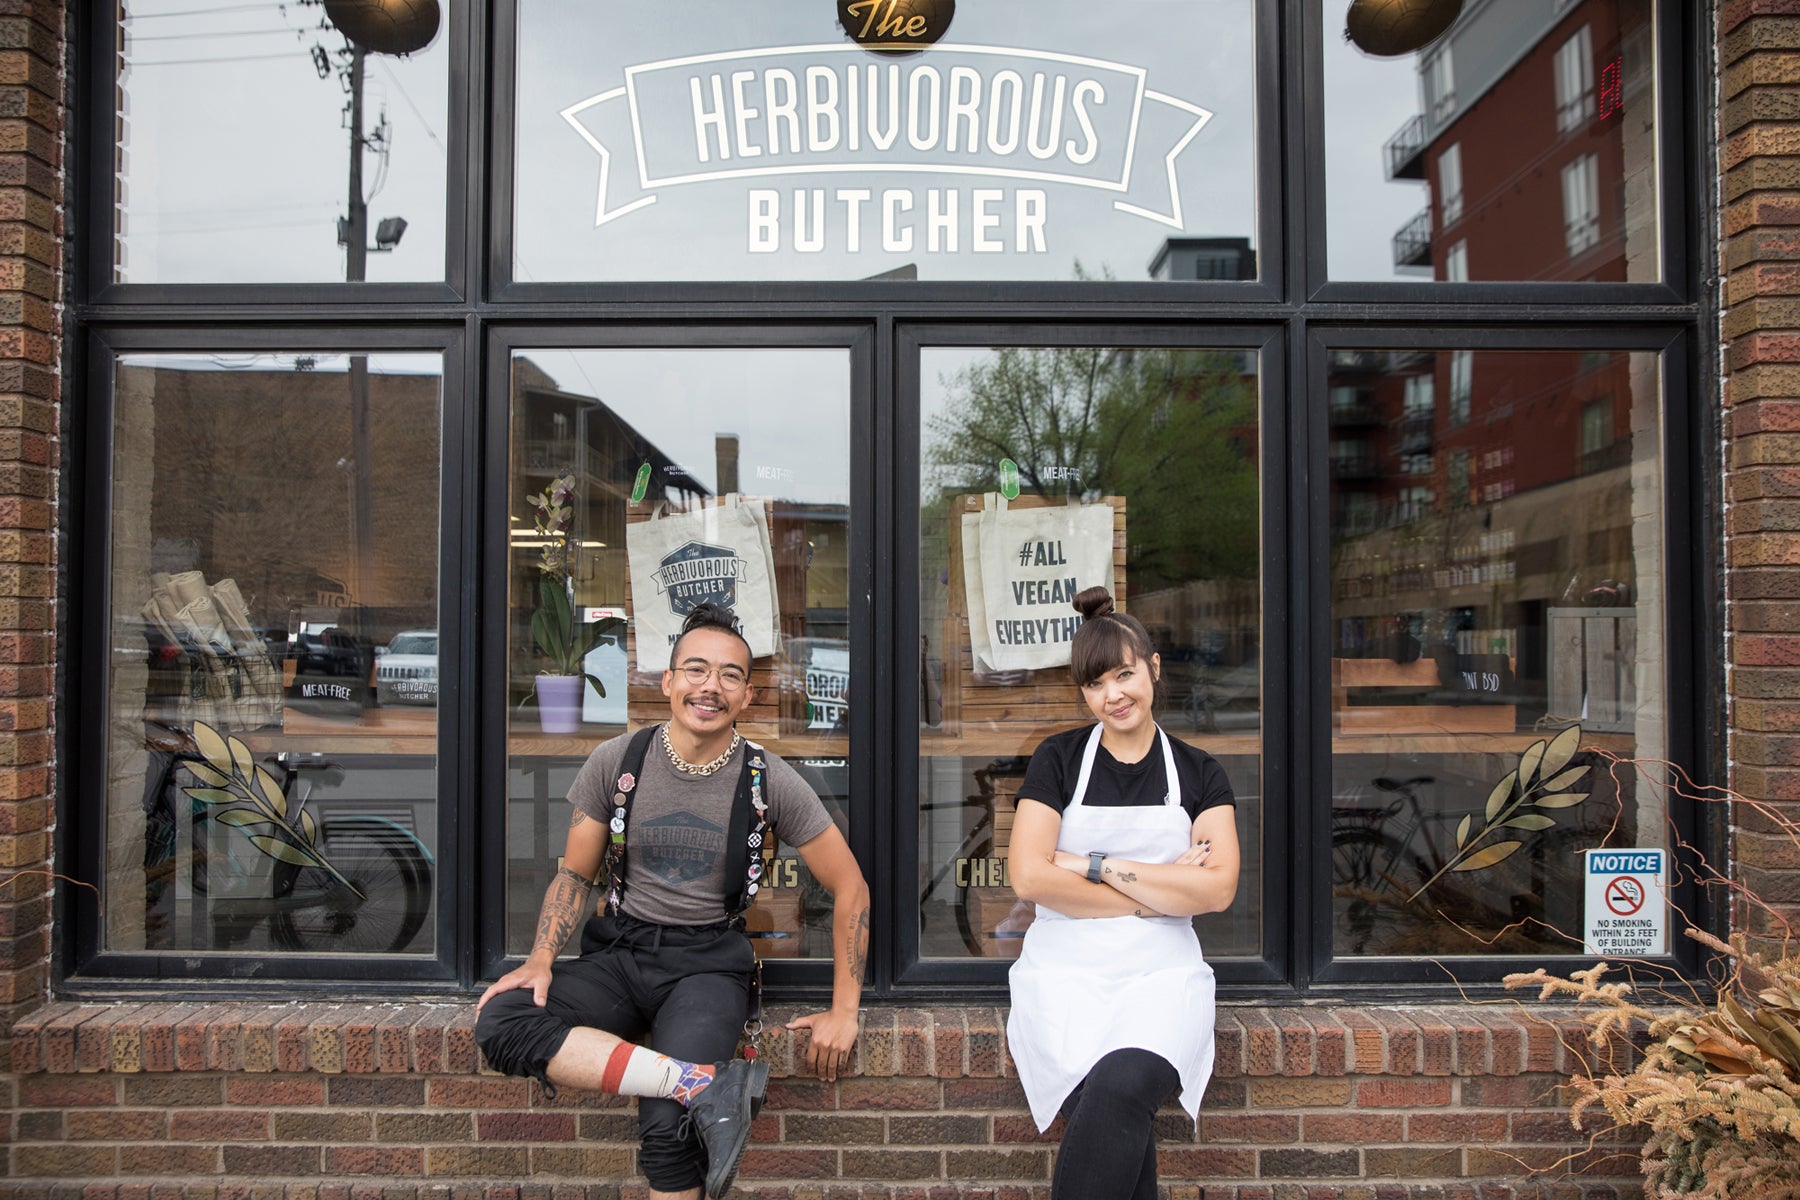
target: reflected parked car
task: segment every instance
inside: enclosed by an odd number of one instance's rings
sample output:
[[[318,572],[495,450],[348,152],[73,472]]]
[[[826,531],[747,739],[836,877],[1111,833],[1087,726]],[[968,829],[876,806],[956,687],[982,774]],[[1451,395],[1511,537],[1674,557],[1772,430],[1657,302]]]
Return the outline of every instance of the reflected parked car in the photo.
[[[436,704],[438,697],[438,634],[436,630],[413,630],[396,633],[376,663],[377,700],[381,704]]]

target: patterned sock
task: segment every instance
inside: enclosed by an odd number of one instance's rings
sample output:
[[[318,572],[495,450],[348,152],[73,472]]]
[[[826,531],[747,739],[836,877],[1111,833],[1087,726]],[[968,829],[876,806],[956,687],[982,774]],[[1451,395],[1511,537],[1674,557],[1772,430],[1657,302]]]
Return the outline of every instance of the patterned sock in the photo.
[[[610,1055],[602,1076],[601,1091],[612,1094],[675,1099],[685,1105],[712,1082],[716,1068],[710,1064],[702,1065],[679,1060],[630,1043],[620,1043]]]

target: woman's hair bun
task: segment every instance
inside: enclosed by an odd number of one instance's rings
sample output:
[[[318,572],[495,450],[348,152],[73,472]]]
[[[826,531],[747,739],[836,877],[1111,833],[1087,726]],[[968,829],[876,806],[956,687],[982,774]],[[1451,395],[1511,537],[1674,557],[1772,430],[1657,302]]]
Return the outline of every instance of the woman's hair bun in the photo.
[[[1073,601],[1073,606],[1088,620],[1112,614],[1115,610],[1115,605],[1112,595],[1104,586],[1093,586],[1078,593]]]

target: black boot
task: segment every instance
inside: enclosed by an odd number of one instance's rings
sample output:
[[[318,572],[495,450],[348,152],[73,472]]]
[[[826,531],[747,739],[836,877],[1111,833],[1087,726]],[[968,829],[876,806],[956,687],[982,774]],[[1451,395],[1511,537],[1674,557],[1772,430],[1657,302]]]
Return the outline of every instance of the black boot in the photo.
[[[689,1105],[688,1112],[707,1156],[708,1164],[704,1188],[705,1194],[711,1200],[721,1200],[728,1193],[747,1145],[752,1118],[766,1087],[769,1069],[765,1062],[734,1059],[718,1065],[714,1080]]]

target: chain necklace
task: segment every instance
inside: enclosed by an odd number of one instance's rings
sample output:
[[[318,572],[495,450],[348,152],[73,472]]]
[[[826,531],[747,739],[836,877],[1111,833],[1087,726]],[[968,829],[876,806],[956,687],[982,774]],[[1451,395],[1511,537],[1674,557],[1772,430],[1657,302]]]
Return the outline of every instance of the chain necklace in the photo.
[[[726,750],[712,761],[703,765],[690,764],[678,754],[671,741],[666,723],[661,730],[661,741],[673,767],[683,773],[699,776],[709,776],[714,774],[727,763],[742,741],[740,734],[734,728],[731,740]]]

